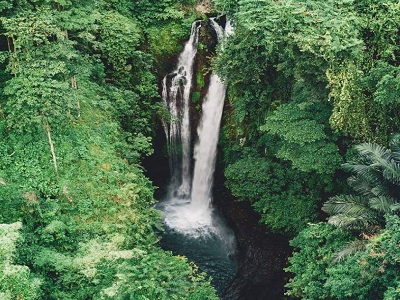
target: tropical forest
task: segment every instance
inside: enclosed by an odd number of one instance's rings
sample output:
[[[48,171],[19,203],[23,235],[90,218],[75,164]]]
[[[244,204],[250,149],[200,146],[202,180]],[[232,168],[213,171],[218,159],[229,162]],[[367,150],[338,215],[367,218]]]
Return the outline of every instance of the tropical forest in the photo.
[[[0,300],[298,300],[400,300],[400,0],[0,0]]]

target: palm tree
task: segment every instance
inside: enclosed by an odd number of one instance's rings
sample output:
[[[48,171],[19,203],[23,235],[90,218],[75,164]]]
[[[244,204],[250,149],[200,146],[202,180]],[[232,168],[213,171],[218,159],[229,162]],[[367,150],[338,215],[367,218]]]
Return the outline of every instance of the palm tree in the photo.
[[[390,145],[390,149],[374,144],[366,143],[356,146],[358,153],[356,161],[344,164],[344,168],[348,170],[353,174],[348,180],[348,184],[351,186],[355,193],[351,195],[338,195],[331,198],[324,204],[322,209],[331,215],[328,222],[337,226],[349,229],[368,231],[375,227],[379,227],[384,226],[384,215],[388,213],[390,214],[397,213],[400,208],[400,135],[395,135]]]

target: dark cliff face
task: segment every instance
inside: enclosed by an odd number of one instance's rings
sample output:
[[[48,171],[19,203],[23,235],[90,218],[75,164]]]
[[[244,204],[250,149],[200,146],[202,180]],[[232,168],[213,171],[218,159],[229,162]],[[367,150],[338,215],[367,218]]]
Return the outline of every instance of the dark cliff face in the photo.
[[[287,264],[287,259],[291,252],[288,242],[288,238],[282,235],[268,233],[266,227],[259,223],[260,216],[254,211],[249,203],[245,202],[234,202],[233,198],[223,185],[224,178],[222,166],[218,164],[215,186],[216,199],[215,204],[235,232],[238,246],[237,260],[238,264],[238,271],[236,277],[226,289],[222,299],[227,300],[277,300],[284,299],[284,285],[288,279],[286,274],[283,269]]]
[[[191,105],[190,112],[191,110],[191,120],[192,128],[191,126],[193,141],[197,141],[197,134],[196,130],[200,120],[201,114],[202,101],[206,95],[209,84],[211,72],[211,60],[216,54],[217,36],[208,19],[207,21],[202,22],[199,34],[199,39],[198,50],[194,66],[194,70],[192,90]]]

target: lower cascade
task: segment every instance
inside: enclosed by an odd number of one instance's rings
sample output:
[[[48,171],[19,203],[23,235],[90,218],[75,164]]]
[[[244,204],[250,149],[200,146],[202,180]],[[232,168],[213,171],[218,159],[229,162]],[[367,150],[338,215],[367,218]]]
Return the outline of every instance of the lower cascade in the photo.
[[[226,90],[226,86],[216,74],[211,74],[207,93],[203,100],[201,120],[197,129],[198,139],[194,148],[194,167],[193,174],[187,174],[183,180],[191,184],[190,193],[186,194],[179,193],[180,185],[174,183],[174,174],[182,174],[182,170],[174,170],[182,168],[182,164],[173,162],[177,160],[175,156],[170,158],[171,182],[165,199],[158,204],[157,208],[162,211],[166,230],[162,242],[164,248],[187,257],[198,265],[201,271],[204,271],[213,277],[213,284],[220,292],[234,276],[236,271],[236,264],[234,260],[234,256],[236,249],[236,240],[233,232],[226,224],[212,205],[212,191],[218,140],[221,120]],[[219,42],[223,41],[230,29],[229,22],[225,26],[225,30],[212,18],[211,23],[217,34]],[[163,82],[163,95],[168,94],[170,88]],[[169,147],[175,149],[181,145],[177,144]],[[192,78],[192,74],[186,74],[187,78]]]

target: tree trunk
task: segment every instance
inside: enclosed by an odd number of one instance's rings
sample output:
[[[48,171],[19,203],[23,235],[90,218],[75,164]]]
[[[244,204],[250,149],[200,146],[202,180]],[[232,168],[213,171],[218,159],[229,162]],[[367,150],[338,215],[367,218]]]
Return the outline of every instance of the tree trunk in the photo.
[[[73,77],[72,75],[71,81],[71,85],[74,90],[76,90],[77,88],[77,82],[75,74]],[[79,119],[80,115],[80,102],[78,97],[77,101],[78,117]],[[75,97],[76,99],[76,93],[75,91],[73,92]]]
[[[11,47],[10,37],[7,36],[6,38],[7,40],[8,50],[10,53],[10,61],[11,73],[14,75],[16,75],[16,69],[15,62],[16,56],[15,52],[16,53],[14,45],[14,43]],[[14,51],[15,57],[13,58],[12,59],[11,52]],[[13,38],[11,38],[12,40],[12,42],[14,42]]]
[[[52,156],[55,172],[56,176],[58,176],[58,169],[56,156],[55,152],[54,145],[51,135],[51,130],[50,126],[47,121],[46,124],[46,129],[49,143],[50,147],[50,151]]]

